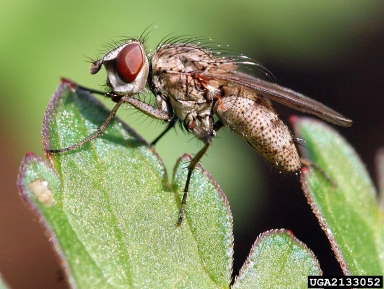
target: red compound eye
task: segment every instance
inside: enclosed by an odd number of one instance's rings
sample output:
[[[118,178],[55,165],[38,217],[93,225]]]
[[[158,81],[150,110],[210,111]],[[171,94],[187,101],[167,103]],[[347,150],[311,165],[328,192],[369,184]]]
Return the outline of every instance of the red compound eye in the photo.
[[[116,59],[116,72],[120,79],[127,83],[130,83],[134,81],[139,73],[144,63],[141,49],[140,45],[136,43],[132,43],[124,47],[119,53]]]

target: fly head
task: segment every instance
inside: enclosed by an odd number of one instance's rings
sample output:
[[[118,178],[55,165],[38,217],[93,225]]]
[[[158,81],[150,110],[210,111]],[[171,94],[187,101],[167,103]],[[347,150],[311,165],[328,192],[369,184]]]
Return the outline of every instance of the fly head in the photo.
[[[145,52],[143,44],[139,41],[131,39],[106,53],[102,59],[93,62],[90,68],[90,73],[95,74],[99,71],[102,65],[104,65],[107,75],[107,84],[113,92],[126,95],[133,95],[141,92],[144,88],[147,82],[149,71],[149,64],[147,56]]]

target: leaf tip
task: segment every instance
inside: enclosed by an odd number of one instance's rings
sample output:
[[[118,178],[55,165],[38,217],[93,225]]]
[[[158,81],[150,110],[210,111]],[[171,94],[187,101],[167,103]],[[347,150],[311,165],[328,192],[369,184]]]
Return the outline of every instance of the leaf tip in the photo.
[[[55,203],[54,199],[54,195],[49,187],[52,186],[56,188],[56,184],[52,184],[56,181],[57,176],[54,170],[49,163],[32,152],[28,152],[24,158],[21,164],[18,175],[17,184],[19,191],[19,193],[23,200],[31,207],[35,209],[34,201],[36,201],[46,207],[50,207]]]

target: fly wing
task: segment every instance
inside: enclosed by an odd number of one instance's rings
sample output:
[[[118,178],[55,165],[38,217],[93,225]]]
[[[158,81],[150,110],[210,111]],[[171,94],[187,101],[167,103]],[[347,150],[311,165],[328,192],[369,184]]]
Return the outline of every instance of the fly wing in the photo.
[[[265,97],[271,100],[302,112],[315,115],[322,119],[340,126],[348,127],[352,125],[352,120],[349,119],[328,107],[312,99],[290,89],[281,86],[277,84],[262,80],[241,72],[236,71],[236,74],[232,75],[204,75],[210,78],[219,79],[228,81],[248,88],[253,90]]]

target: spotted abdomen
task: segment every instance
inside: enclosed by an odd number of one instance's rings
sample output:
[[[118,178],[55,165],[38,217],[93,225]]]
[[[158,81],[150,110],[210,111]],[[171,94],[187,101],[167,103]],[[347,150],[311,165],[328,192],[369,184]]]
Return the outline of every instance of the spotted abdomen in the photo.
[[[302,167],[301,163],[289,129],[280,119],[268,100],[260,97],[253,91],[240,87],[236,87],[224,86],[221,97],[217,102],[214,109],[221,121],[232,129],[237,134],[244,139],[264,157],[275,166],[282,171],[296,172]]]

